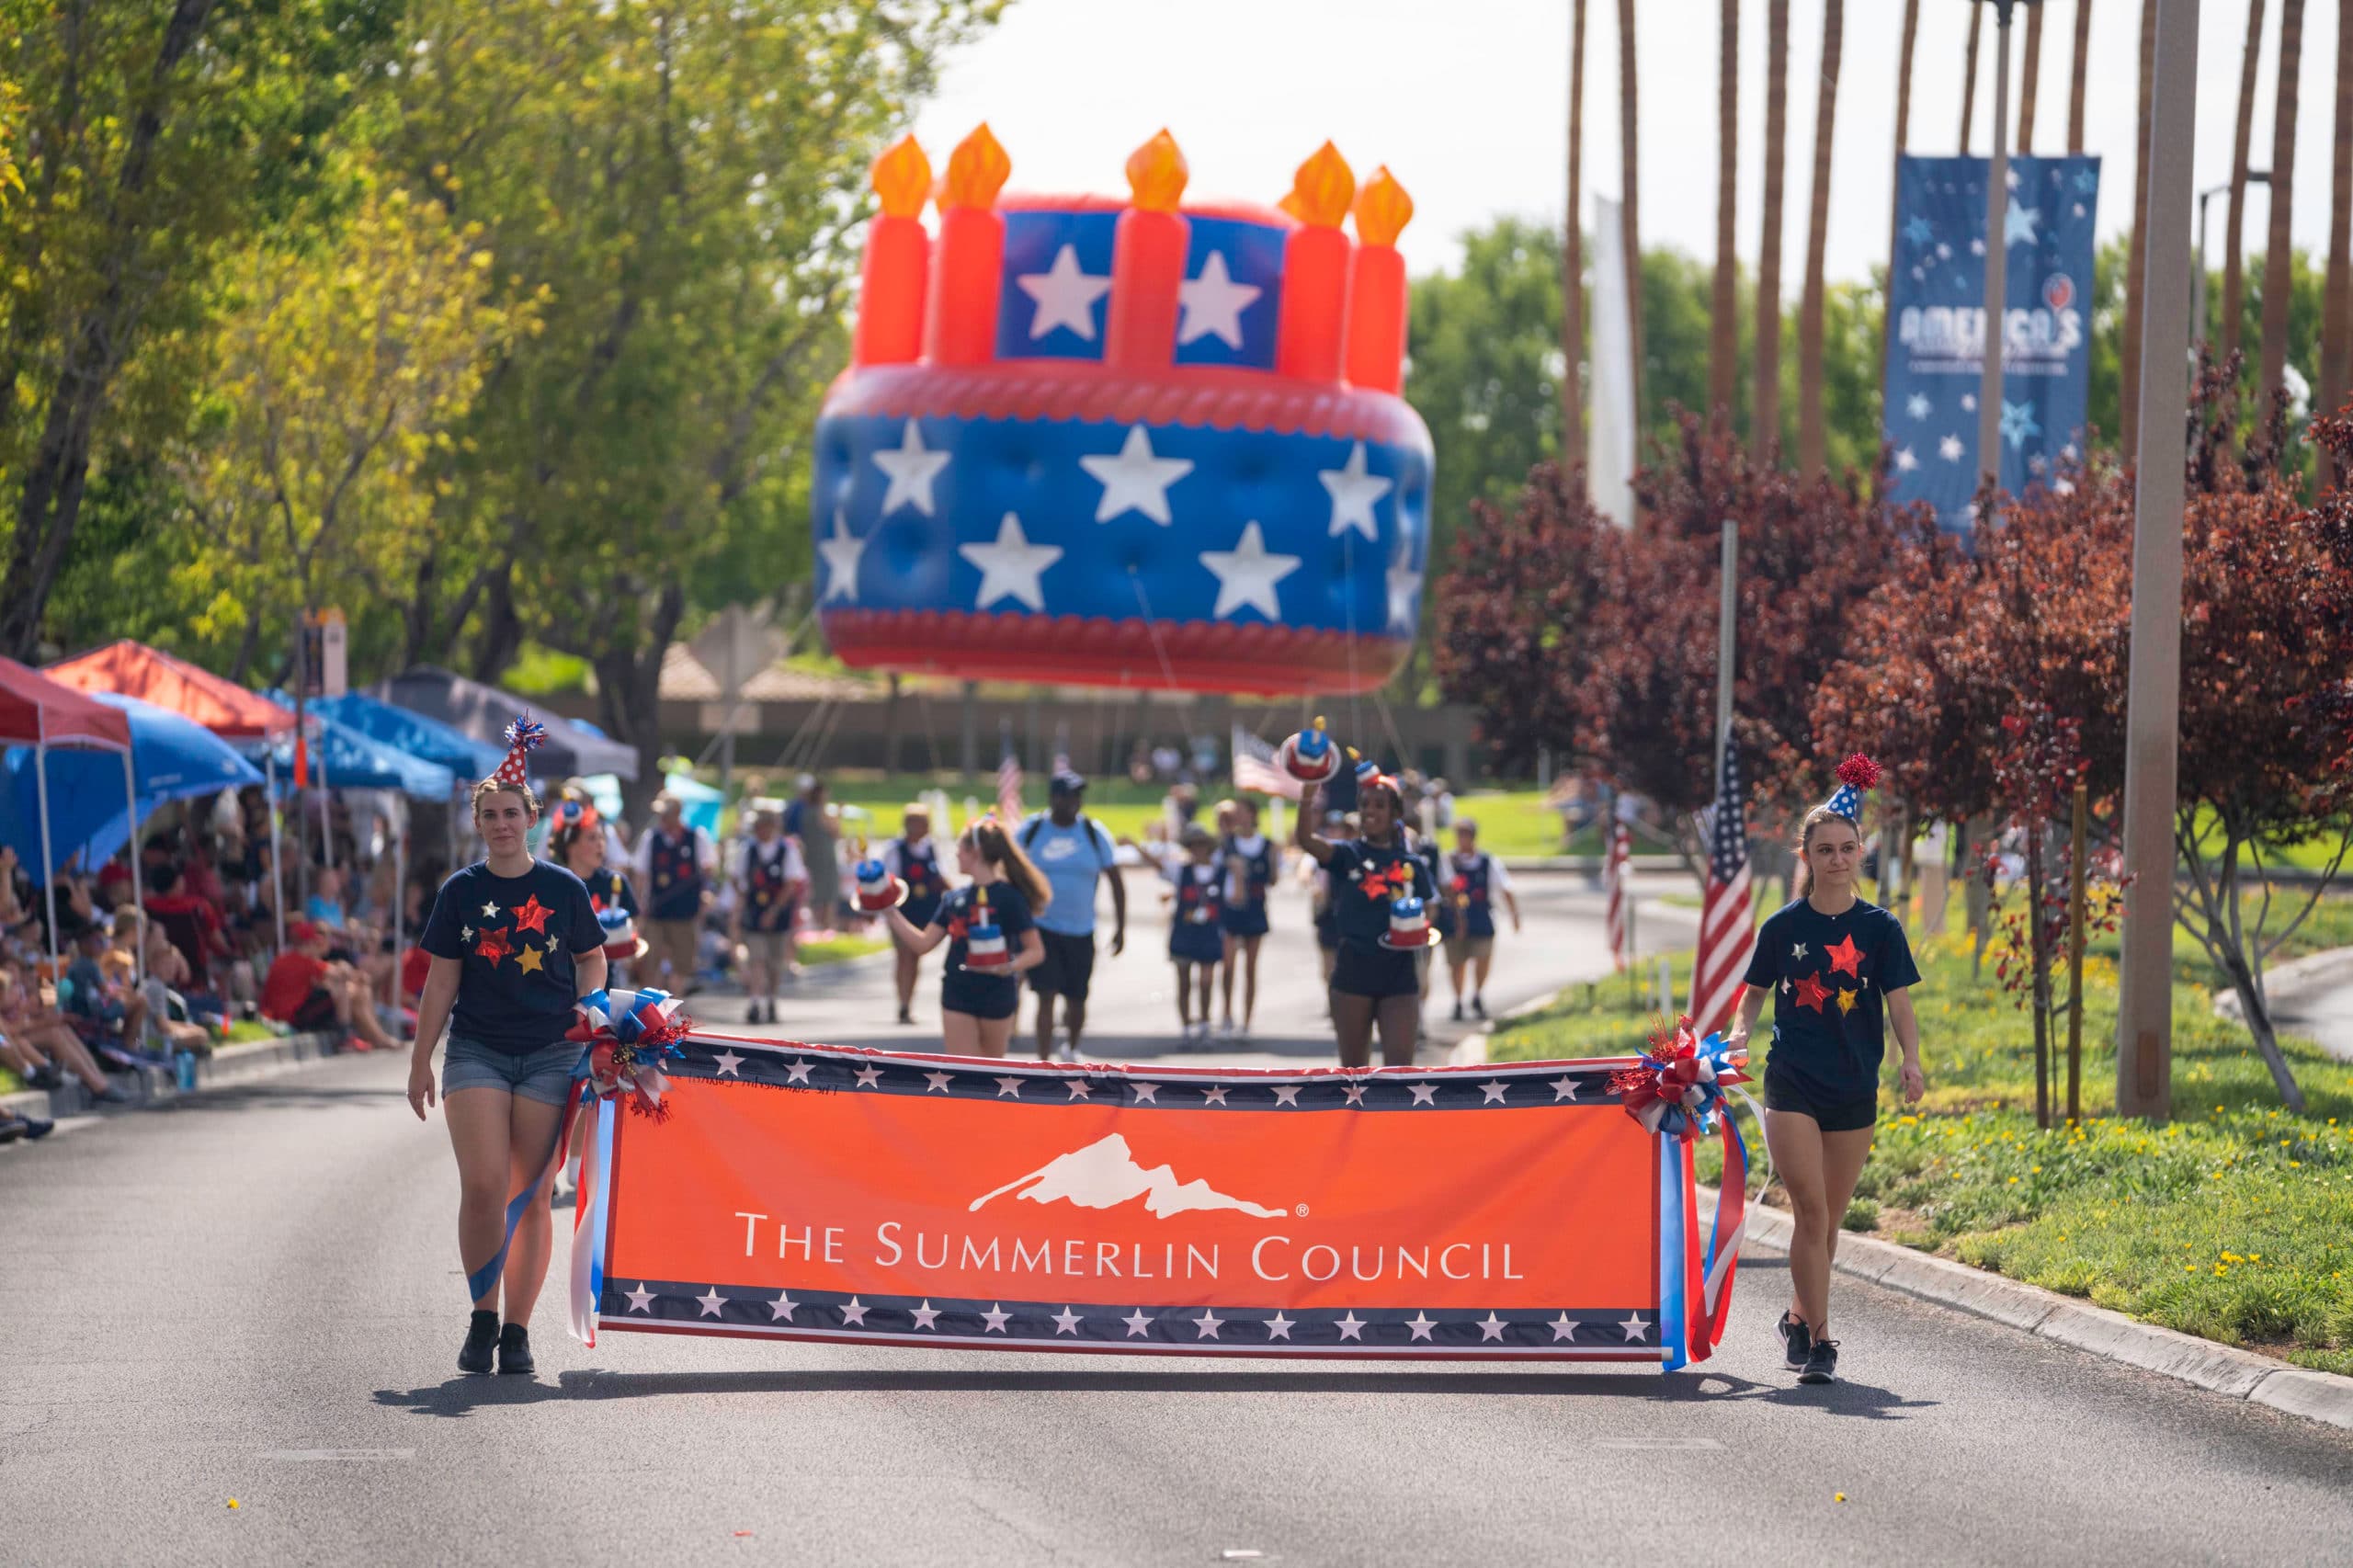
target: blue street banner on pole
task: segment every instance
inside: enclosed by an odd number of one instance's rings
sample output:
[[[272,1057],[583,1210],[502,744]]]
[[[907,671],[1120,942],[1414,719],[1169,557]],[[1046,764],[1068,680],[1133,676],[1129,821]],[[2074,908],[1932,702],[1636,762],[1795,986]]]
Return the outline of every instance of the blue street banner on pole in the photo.
[[[1976,157],[1904,157],[1900,160],[1882,425],[1893,455],[1893,500],[1933,506],[1940,528],[1959,532],[1971,527],[1978,475],[1978,401],[1984,342],[1988,161]],[[2016,496],[2036,483],[2064,486],[2064,469],[2078,458],[2086,407],[2090,347],[2089,322],[2100,160],[2087,156],[2012,158],[2004,241],[2008,248],[1999,480],[2002,490]]]

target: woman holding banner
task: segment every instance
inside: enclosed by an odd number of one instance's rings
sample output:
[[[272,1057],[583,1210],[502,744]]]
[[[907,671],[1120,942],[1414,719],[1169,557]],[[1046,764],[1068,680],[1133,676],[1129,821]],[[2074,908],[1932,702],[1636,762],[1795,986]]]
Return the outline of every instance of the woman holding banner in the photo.
[[[462,1183],[458,1240],[474,1310],[458,1360],[461,1372],[489,1372],[494,1349],[500,1372],[532,1371],[527,1325],[548,1266],[551,1237],[549,1173],[581,1047],[568,1039],[577,998],[605,986],[604,935],[585,885],[572,871],[533,858],[527,841],[541,808],[526,780],[526,757],[545,732],[526,716],[508,727],[509,756],[472,793],[473,822],[487,848],[486,859],[455,872],[440,889],[419,944],[431,961],[420,1001],[407,1096],[420,1120],[436,1097],[432,1054],[446,1024],[451,1027],[439,1089]]]
[[[1789,1193],[1794,1225],[1789,1252],[1793,1303],[1779,1323],[1787,1365],[1807,1384],[1834,1380],[1839,1344],[1827,1336],[1831,1265],[1845,1214],[1872,1142],[1886,1028],[1892,1025],[1903,1051],[1899,1084],[1905,1102],[1917,1102],[1925,1092],[1916,1019],[1907,991],[1920,980],[1902,924],[1892,914],[1858,898],[1855,889],[1863,856],[1859,825],[1861,795],[1879,777],[1877,766],[1859,756],[1839,766],[1840,789],[1802,820],[1797,852],[1803,874],[1802,896],[1764,921],[1745,979],[1747,988],[1728,1041],[1744,1046],[1768,994],[1775,1007],[1770,1052],[1763,1073],[1765,1132],[1774,1168]]]
[[[1326,871],[1339,946],[1328,985],[1341,1066],[1368,1066],[1372,1035],[1377,1025],[1385,1065],[1412,1065],[1419,1020],[1421,979],[1415,950],[1392,941],[1392,914],[1400,901],[1427,901],[1432,889],[1427,868],[1415,854],[1402,824],[1402,799],[1393,778],[1365,770],[1358,780],[1358,833],[1355,840],[1336,843],[1325,839],[1310,825],[1321,821],[1318,784],[1304,783],[1293,843]],[[1435,938],[1425,924],[1418,946]]]
[[[919,929],[895,906],[885,913],[891,930],[904,950],[919,959],[945,941],[949,944],[941,991],[943,1046],[951,1054],[1004,1057],[1018,1009],[1019,975],[1041,962],[1045,951],[1033,917],[1051,897],[1044,877],[997,822],[985,816],[968,826],[957,841],[959,869],[969,881],[942,898],[928,922]]]

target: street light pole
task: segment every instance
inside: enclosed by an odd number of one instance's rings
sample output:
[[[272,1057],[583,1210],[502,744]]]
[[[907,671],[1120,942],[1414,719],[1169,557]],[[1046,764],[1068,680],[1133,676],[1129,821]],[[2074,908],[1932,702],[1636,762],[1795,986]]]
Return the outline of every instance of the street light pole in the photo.
[[[2188,353],[2189,281],[2181,264],[2189,251],[2200,0],[2157,0],[2147,187],[2146,266],[2143,298],[2131,303],[2143,313],[2135,480],[2133,566],[2124,807],[2124,870],[2129,880],[2122,926],[2116,1105],[2119,1115],[2162,1119],[2170,1113],[2173,895],[2179,705],[2187,385],[2180,369]]]
[[[2227,194],[2232,187],[2228,182],[2199,192],[2198,199],[2197,266],[2192,286],[2191,327],[2193,342],[2201,345],[2209,341],[2207,320],[2207,262],[2208,203],[2214,196]],[[2247,185],[2268,184],[2268,172],[2250,170],[2245,176]]]

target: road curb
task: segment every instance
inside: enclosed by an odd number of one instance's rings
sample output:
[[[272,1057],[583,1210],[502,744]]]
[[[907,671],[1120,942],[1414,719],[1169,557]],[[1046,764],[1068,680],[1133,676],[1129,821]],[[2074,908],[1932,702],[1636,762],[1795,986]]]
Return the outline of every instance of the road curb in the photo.
[[[2265,995],[2273,1004],[2290,1000],[2310,991],[2353,980],[2353,946],[2316,952],[2270,969],[2265,976]],[[2216,992],[2212,1006],[2215,1016],[2237,1021],[2242,1016],[2237,992],[2226,988]]]
[[[224,1045],[196,1063],[197,1088],[181,1091],[173,1070],[146,1067],[108,1076],[131,1097],[122,1106],[93,1102],[84,1085],[70,1080],[57,1091],[30,1089],[0,1096],[0,1108],[46,1120],[93,1115],[112,1115],[147,1108],[275,1074],[328,1056],[341,1054],[339,1036],[317,1031]]]
[[[2317,1422],[2353,1431],[2353,1378],[2301,1368],[2268,1356],[2155,1325],[2062,1294],[1886,1241],[1847,1233],[1841,1238],[1834,1269],[1934,1303],[1972,1313],[2107,1358]],[[1750,1210],[1749,1239],[1785,1252],[1793,1227],[1790,1214],[1757,1205]],[[1702,1187],[1702,1205],[1712,1211],[1717,1194]]]

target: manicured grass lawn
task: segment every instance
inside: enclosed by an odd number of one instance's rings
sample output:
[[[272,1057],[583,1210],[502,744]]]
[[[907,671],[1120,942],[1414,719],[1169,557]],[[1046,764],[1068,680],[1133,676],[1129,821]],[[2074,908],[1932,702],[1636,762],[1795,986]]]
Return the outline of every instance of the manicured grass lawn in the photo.
[[[2310,1111],[2288,1115],[2245,1029],[2211,1013],[2211,970],[2185,937],[2176,942],[2174,1119],[2162,1126],[2114,1119],[2115,939],[2095,944],[2086,957],[2083,1125],[2042,1131],[2034,1126],[2031,1020],[1986,978],[1972,982],[1970,949],[1956,910],[1947,936],[1915,943],[1924,979],[1914,994],[1930,1091],[1918,1108],[1896,1104],[1891,1059],[1877,1141],[1846,1223],[2204,1337],[2255,1346],[2311,1367],[2353,1374],[2353,1067],[2297,1039],[2283,1043]],[[1554,1006],[1496,1033],[1489,1051],[1496,1060],[1614,1054],[1640,1046],[1651,1019],[1620,979],[1574,988]],[[2353,899],[2324,903],[2283,956],[2353,943]],[[1674,960],[1678,994],[1688,988],[1688,952]],[[1702,1175],[1720,1169],[1703,1144]]]
[[[881,951],[891,946],[886,937],[867,937],[844,935],[817,941],[803,941],[796,949],[800,960],[804,966],[841,962]]]

